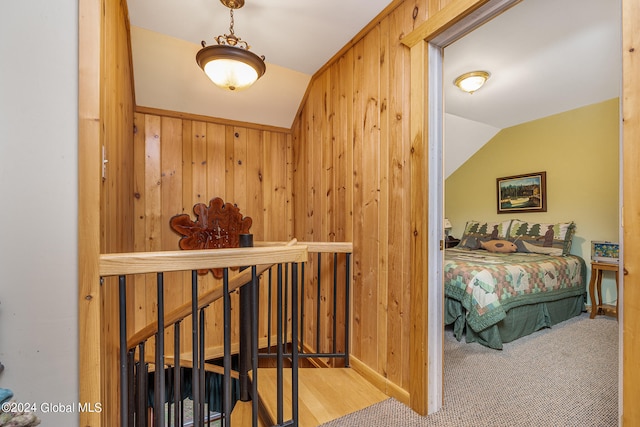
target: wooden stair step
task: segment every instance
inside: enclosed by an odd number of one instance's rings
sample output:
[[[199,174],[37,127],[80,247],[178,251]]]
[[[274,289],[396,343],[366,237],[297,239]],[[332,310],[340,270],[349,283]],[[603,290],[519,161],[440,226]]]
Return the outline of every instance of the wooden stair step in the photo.
[[[231,425],[235,427],[252,427],[252,401],[245,402],[241,401],[237,401],[232,412],[231,417]],[[266,425],[259,416],[258,419],[258,427],[266,427]]]
[[[348,368],[299,368],[299,407],[299,427],[314,427],[385,400],[389,397],[383,393],[352,369]],[[277,410],[277,373],[276,369],[262,368],[258,371],[258,390],[263,408],[264,415],[270,418],[269,422],[275,425]],[[283,376],[284,388],[283,398],[284,402],[284,421],[291,419],[291,370],[286,368]]]

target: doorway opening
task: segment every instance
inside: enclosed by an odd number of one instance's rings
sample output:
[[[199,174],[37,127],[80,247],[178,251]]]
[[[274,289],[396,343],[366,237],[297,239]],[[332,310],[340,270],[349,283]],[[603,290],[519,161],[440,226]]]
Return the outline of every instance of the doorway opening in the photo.
[[[429,206],[428,221],[431,229],[441,229],[444,216],[444,179],[442,166],[444,154],[443,116],[445,111],[443,101],[443,84],[450,84],[449,80],[442,82],[445,48],[520,1],[498,0],[490,2],[446,31],[431,39],[427,39],[428,65],[428,102],[428,158]],[[430,370],[429,375],[429,413],[439,409],[444,399],[442,375],[443,363],[442,346],[433,347],[430,342],[429,349]],[[437,275],[442,262],[442,254],[436,250],[442,239],[442,234],[433,235],[429,234],[428,240],[429,256],[429,283],[443,283]],[[443,307],[440,301],[441,296],[436,289],[429,291],[429,319],[442,319]],[[580,253],[585,259],[589,259],[590,253]],[[435,336],[436,341],[442,342],[439,337]],[[464,227],[463,223],[458,227]]]

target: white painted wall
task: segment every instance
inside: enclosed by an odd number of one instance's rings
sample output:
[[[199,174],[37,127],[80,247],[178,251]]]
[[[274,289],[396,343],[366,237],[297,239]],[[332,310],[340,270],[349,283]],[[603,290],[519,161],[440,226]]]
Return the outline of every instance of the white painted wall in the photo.
[[[500,129],[486,124],[467,119],[451,114],[444,113],[444,175],[446,179],[471,157],[477,151],[500,131]]]
[[[34,403],[44,426],[78,426],[77,409],[70,413],[45,412],[48,404],[73,404],[78,402],[77,265],[77,87],[78,5],[76,0],[22,0],[18,1],[3,1],[0,7],[0,360],[6,368],[0,376],[0,387],[14,390],[16,401]]]

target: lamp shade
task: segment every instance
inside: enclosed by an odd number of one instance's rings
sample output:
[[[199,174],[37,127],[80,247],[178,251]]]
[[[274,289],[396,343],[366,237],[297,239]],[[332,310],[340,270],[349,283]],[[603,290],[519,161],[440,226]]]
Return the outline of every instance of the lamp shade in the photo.
[[[225,45],[213,45],[202,48],[196,55],[196,61],[213,83],[222,88],[234,91],[241,90],[250,86],[265,73],[266,69],[265,63],[259,56],[243,48]]]

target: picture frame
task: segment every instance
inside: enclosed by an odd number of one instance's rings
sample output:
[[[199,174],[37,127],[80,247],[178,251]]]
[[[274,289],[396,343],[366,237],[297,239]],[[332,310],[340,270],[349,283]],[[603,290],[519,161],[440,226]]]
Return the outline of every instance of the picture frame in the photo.
[[[619,264],[619,243],[615,242],[605,241],[591,241],[591,260],[595,262],[599,262],[613,264]]]
[[[546,189],[546,171],[497,178],[497,214],[519,212],[547,212]]]

